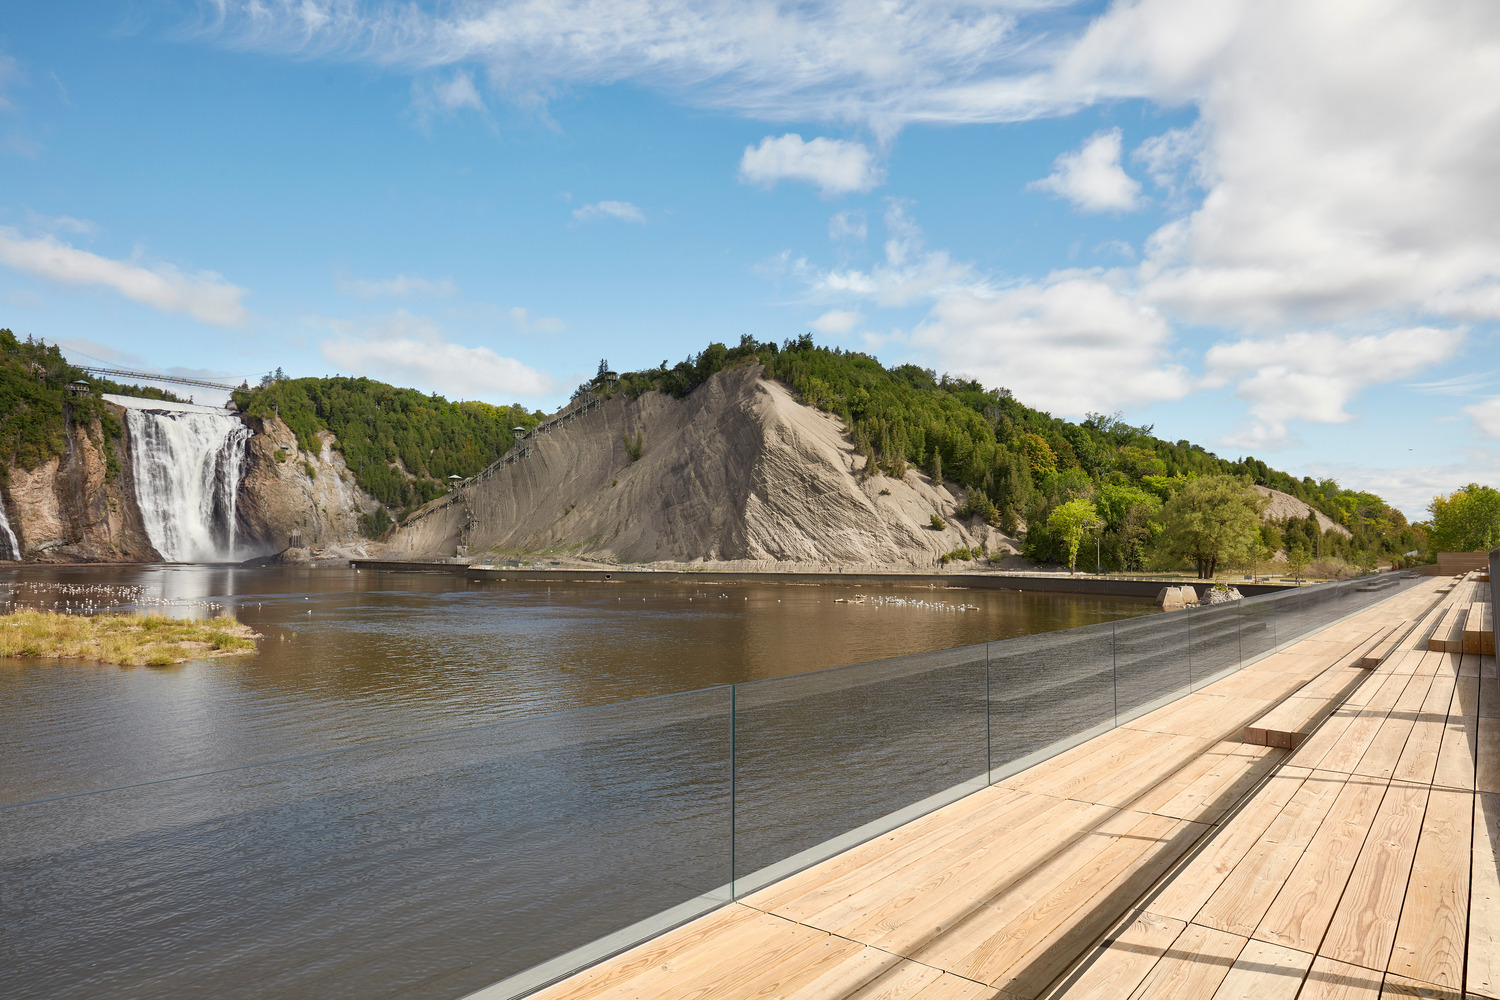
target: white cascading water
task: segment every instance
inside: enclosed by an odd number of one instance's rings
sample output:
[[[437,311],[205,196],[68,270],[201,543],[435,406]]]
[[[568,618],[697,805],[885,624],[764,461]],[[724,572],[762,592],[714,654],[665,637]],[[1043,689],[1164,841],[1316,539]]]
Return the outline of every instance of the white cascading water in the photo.
[[[20,561],[21,556],[19,542],[9,523],[4,505],[3,498],[0,498],[0,560]]]
[[[136,495],[148,537],[164,559],[173,562],[235,561],[236,500],[250,429],[233,415],[207,407],[142,409],[143,399],[126,408]]]

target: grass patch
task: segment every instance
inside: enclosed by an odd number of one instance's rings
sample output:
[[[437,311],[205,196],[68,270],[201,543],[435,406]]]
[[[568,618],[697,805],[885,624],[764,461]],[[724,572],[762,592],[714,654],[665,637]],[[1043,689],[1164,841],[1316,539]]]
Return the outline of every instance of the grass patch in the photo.
[[[158,616],[102,615],[93,617],[33,611],[22,611],[0,616],[0,656],[10,657],[83,659],[122,665],[161,665],[254,652],[258,635],[231,616],[195,621]]]

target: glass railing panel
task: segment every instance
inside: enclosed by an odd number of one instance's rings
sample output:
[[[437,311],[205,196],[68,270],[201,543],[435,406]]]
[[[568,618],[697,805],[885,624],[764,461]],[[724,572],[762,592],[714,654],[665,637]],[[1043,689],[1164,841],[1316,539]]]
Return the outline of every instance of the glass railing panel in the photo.
[[[1010,639],[989,643],[991,769],[995,771],[1102,724],[1113,724],[1115,708],[1112,644],[1113,622],[1062,631]]]
[[[0,995],[7,997],[109,996],[120,999],[172,996],[250,997],[343,995],[451,1000],[674,906],[706,895],[709,906],[730,875],[729,689],[715,689],[541,717],[0,809]]]
[[[1238,668],[1241,663],[1240,616],[1232,602],[1219,605],[1212,605],[1183,612],[1187,621],[1188,660],[1191,686],[1196,689],[1227,670]]]
[[[737,895],[843,848],[833,840],[935,795],[958,796],[983,785],[987,766],[984,645],[979,645],[738,684],[735,713],[735,888]]]
[[[1190,688],[1192,680],[1190,636],[1191,622],[1196,612],[1184,610],[1117,622],[1115,637],[1115,673],[1117,684],[1117,714],[1123,720],[1144,707],[1174,692],[1185,692]]]

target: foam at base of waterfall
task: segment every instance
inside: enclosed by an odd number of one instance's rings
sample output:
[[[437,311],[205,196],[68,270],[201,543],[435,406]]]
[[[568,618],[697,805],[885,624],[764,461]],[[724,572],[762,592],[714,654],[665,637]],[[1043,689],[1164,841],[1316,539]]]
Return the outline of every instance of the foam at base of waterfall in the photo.
[[[21,557],[20,544],[9,523],[3,500],[0,497],[0,560],[20,561]]]
[[[189,410],[125,409],[130,438],[129,447],[137,500],[148,537],[164,560],[179,562],[234,560],[237,492],[250,429],[233,415],[196,408]]]

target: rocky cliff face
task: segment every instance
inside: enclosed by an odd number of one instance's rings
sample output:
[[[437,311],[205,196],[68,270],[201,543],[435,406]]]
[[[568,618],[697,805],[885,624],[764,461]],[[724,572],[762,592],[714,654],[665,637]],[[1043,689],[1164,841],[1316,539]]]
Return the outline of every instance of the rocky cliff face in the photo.
[[[85,427],[69,422],[66,428],[66,449],[63,457],[51,459],[34,469],[9,468],[5,502],[8,518],[26,562],[152,561],[159,558],[145,531],[137,503],[127,453],[127,437],[110,440],[97,422]],[[111,474],[111,451],[115,470]]]
[[[142,518],[132,470],[129,423],[122,419],[123,436],[110,441],[98,423],[85,427],[68,424],[65,454],[31,469],[10,467],[3,506],[24,561],[61,563],[107,561],[140,562],[160,561],[162,556],[153,545]],[[248,444],[236,505],[236,553],[239,559],[279,552],[296,539],[308,547],[359,538],[361,516],[374,511],[379,504],[356,486],[329,434],[322,434],[318,453],[300,451],[294,434],[278,419],[257,427]]]
[[[238,533],[247,548],[268,552],[281,551],[298,539],[305,547],[359,538],[361,517],[378,509],[378,503],[357,486],[341,455],[333,446],[334,436],[326,430],[319,435],[320,449],[315,453],[300,449],[295,434],[278,418],[258,422],[248,446],[238,500]]]
[[[864,465],[837,418],[800,404],[782,384],[761,379],[759,365],[724,370],[681,401],[653,392],[631,400],[621,394],[578,416],[547,425],[525,443],[531,454],[507,463],[413,515],[389,543],[392,556],[453,555],[457,547],[500,555],[560,554],[626,563],[695,562],[744,567],[821,566],[931,568],[953,548],[985,545],[993,552],[1006,552],[1012,541],[983,523],[960,523],[953,514],[961,498],[914,470],[901,479],[864,474]],[[930,527],[933,513],[949,522],[946,531]],[[637,461],[629,454],[638,434],[643,448]]]

